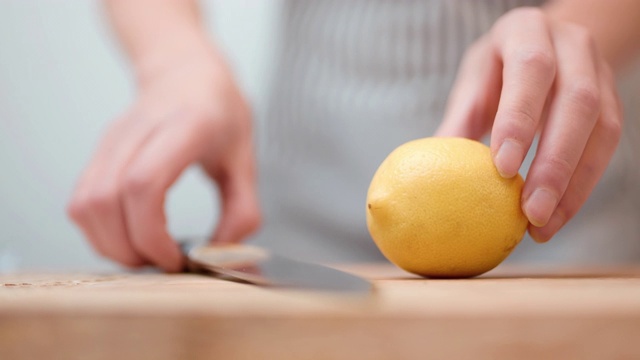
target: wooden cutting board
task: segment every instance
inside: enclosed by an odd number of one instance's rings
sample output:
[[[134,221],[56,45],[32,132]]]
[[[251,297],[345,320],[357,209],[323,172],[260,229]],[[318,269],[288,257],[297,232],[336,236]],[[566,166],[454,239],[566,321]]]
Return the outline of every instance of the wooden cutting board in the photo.
[[[433,280],[417,278],[386,265],[376,266],[347,266],[349,271],[368,277],[375,284],[375,291],[365,298],[346,298],[335,295],[289,291],[259,287],[190,274],[26,274],[0,275],[0,359],[360,359],[407,359],[411,358],[480,359],[640,359],[640,267],[623,269],[499,269],[479,278],[462,280]]]

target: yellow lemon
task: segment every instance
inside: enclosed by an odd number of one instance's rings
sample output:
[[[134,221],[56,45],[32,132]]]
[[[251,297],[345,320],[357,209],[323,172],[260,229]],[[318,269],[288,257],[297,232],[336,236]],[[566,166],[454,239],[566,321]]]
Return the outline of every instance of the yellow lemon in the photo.
[[[480,142],[461,138],[425,138],[406,143],[394,150],[381,164],[373,178],[368,191],[366,211],[369,232],[382,253],[393,263],[410,272],[429,277],[472,277],[490,270],[503,261],[521,240],[526,230],[528,222],[522,211],[520,202],[523,180],[520,174],[508,180],[500,176],[492,161],[489,148]]]

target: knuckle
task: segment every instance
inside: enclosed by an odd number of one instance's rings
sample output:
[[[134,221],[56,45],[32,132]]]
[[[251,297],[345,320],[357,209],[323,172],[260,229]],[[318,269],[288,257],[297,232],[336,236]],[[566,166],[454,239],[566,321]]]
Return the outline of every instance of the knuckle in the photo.
[[[123,191],[126,197],[136,197],[144,195],[150,192],[154,184],[153,178],[150,173],[139,171],[131,171],[124,177],[123,186]]]
[[[534,133],[537,128],[538,124],[538,120],[532,115],[531,106],[527,106],[524,104],[521,106],[515,107],[508,112],[507,117],[511,126],[516,133],[517,137],[519,138],[526,133]]]
[[[107,189],[96,190],[90,191],[83,195],[78,195],[73,198],[67,206],[66,211],[69,217],[77,223],[82,223],[86,221],[90,213],[101,215],[111,212],[116,205],[117,207],[117,192]]]
[[[548,184],[554,187],[552,188],[559,189],[563,187],[558,184],[564,184],[568,182],[572,175],[574,170],[574,166],[567,160],[563,157],[556,155],[550,155],[545,158],[546,168],[547,166],[547,172],[550,184]]]
[[[515,50],[514,51],[513,58],[524,68],[536,69],[538,71],[544,74],[548,74],[550,76],[554,75],[556,70],[556,60],[552,51],[541,47],[527,46],[522,46]]]
[[[89,209],[93,212],[99,214],[105,214],[111,212],[117,204],[118,199],[117,192],[112,190],[106,189],[101,190],[96,190],[89,195],[87,200]]]
[[[253,233],[259,229],[262,224],[263,219],[261,214],[259,210],[255,209],[254,210],[248,211],[244,213],[245,218],[243,220],[246,225],[247,231],[248,235],[249,234]]]
[[[585,29],[581,29],[581,30],[579,34],[579,40],[583,45],[584,47],[588,49],[594,54],[595,54],[596,48],[597,48],[595,40],[592,35],[589,31]]]
[[[574,82],[567,87],[567,95],[572,102],[582,107],[592,113],[600,111],[601,99],[600,90],[593,80],[581,79]]]
[[[77,223],[81,223],[86,220],[88,208],[87,201],[82,198],[74,197],[67,205],[66,210],[67,216]]]
[[[584,27],[576,24],[565,24],[566,28],[575,43],[579,44],[585,48],[591,49],[595,49],[595,41],[592,36],[590,31]]]
[[[602,118],[598,123],[599,130],[608,141],[613,142],[617,142],[620,138],[622,133],[623,127],[622,122],[616,119],[612,118]]]

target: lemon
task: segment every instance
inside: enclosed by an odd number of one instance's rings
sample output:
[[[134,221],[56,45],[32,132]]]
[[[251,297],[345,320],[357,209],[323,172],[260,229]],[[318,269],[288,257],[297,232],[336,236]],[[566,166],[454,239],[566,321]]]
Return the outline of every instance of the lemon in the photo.
[[[480,142],[461,138],[434,138],[416,140],[403,144],[392,152],[382,163],[374,175],[368,190],[366,212],[369,232],[382,253],[392,262],[404,270],[427,277],[440,277],[451,278],[476,276],[494,268],[506,258],[521,240],[526,230],[528,222],[522,211],[520,202],[523,180],[519,174],[509,180],[501,177],[493,163],[489,148]]]

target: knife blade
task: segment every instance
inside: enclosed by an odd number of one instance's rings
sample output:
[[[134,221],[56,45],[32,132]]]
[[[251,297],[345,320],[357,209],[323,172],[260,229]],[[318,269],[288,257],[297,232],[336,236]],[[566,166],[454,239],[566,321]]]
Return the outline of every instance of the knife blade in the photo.
[[[372,289],[371,283],[362,278],[333,268],[318,264],[300,261],[276,254],[260,247],[247,245],[222,245],[212,246],[193,241],[184,241],[179,245],[185,257],[188,271],[201,273],[205,272],[225,279],[245,282],[257,285],[307,290],[325,291],[355,294],[368,294]]]

